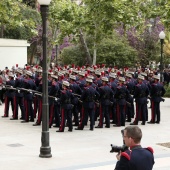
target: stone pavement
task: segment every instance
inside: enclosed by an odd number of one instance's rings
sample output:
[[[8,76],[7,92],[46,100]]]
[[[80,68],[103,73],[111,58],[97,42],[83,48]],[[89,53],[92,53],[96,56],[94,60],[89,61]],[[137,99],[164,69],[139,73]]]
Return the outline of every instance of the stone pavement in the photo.
[[[12,116],[11,112],[9,118],[1,118],[2,114],[3,116],[4,104],[0,108],[0,170],[22,170],[20,169],[29,170],[39,169],[44,170],[109,170],[114,169],[116,161],[116,153],[110,153],[110,144],[113,144],[121,146],[122,144],[122,137],[120,132],[123,127],[112,127],[109,129],[105,128],[101,129],[94,129],[94,131],[90,131],[88,126],[82,131],[78,131],[68,132],[66,128],[64,133],[55,133],[59,129],[54,128],[54,127],[50,129],[50,144],[52,152],[52,158],[39,158],[40,149],[41,143],[41,126],[37,127],[33,127],[31,122],[27,123],[20,123],[20,120],[8,120]],[[146,124],[145,126],[139,125],[143,132],[142,147],[152,146],[154,150],[155,160],[154,170],[170,170],[170,149],[156,144],[170,142],[170,99],[166,99],[165,103],[161,103],[161,124]],[[149,108],[149,117],[151,112]],[[129,123],[126,123],[127,126]]]

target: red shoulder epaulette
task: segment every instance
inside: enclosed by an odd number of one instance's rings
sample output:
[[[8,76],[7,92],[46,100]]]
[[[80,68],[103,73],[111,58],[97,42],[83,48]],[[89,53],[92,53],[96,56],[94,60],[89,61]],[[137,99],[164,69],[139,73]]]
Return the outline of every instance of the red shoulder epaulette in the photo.
[[[152,153],[154,153],[153,149],[154,148],[150,147],[145,148],[150,151]]]
[[[130,160],[130,156],[125,152],[122,152],[121,155],[122,156],[124,157],[128,160]]]

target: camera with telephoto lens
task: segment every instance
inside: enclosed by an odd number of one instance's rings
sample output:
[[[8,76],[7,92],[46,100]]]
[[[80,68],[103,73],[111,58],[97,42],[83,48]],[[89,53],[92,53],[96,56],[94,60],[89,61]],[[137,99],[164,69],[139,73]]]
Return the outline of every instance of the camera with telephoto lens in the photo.
[[[127,150],[128,150],[128,146],[126,146],[124,140],[123,141],[123,145],[121,146],[119,146],[111,144],[111,148],[110,153],[117,152],[117,153],[121,151],[122,152],[123,152]],[[124,135],[124,130],[121,130],[122,138]]]

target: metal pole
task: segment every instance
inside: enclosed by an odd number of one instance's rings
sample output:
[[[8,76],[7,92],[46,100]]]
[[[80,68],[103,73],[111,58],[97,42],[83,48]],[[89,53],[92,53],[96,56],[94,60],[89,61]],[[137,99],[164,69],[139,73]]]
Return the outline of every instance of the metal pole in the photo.
[[[41,142],[40,153],[39,157],[45,158],[49,158],[52,157],[51,151],[51,147],[49,145],[49,113],[48,96],[48,79],[47,60],[47,24],[48,9],[48,5],[41,5],[41,13],[43,25],[43,32],[42,36],[43,46],[43,67],[42,65],[43,73],[43,89],[42,100],[43,98],[42,105],[42,127]]]
[[[163,47],[164,39],[160,39],[161,45],[161,53],[160,66],[160,82],[163,82]]]

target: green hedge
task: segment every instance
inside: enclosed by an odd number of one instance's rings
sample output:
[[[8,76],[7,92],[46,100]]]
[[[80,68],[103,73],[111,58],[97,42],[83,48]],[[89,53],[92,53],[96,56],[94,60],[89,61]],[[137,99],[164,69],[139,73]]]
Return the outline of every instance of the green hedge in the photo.
[[[166,91],[166,93],[165,93],[164,97],[170,97],[170,85],[165,85],[164,87]]]

